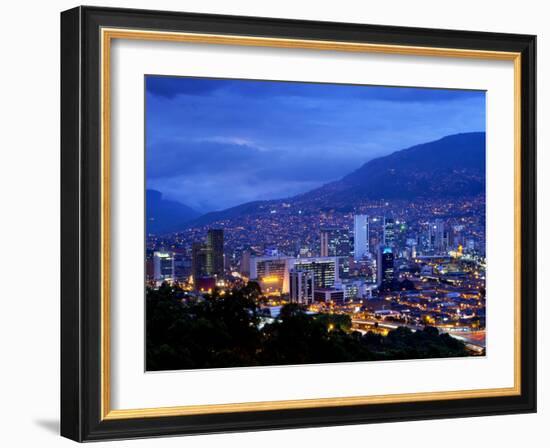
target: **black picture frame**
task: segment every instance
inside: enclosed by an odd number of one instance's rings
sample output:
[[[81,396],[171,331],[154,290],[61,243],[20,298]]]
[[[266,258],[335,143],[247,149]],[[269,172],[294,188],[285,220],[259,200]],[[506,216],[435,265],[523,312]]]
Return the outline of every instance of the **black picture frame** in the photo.
[[[61,355],[61,436],[80,441],[306,427],[536,412],[536,136],[536,36],[525,35],[277,19],[91,7],[78,7],[61,13]],[[100,31],[104,27],[313,40],[513,52],[521,53],[521,313],[521,395],[512,396],[327,407],[108,420],[101,419],[101,258],[100,245],[101,229],[100,76]]]

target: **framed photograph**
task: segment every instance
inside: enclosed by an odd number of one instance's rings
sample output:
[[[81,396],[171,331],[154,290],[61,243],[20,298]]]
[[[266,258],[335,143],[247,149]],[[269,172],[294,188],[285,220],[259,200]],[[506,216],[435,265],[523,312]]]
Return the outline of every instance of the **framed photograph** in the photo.
[[[62,326],[61,333],[61,434],[80,441],[536,412],[536,317],[535,36],[88,7],[80,7],[61,13]]]

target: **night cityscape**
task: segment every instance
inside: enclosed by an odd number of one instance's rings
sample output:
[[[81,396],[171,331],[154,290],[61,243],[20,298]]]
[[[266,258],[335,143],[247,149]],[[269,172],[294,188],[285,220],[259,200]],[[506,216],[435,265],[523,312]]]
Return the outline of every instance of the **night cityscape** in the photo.
[[[441,92],[432,90],[323,85],[316,91],[307,84],[218,80],[152,77],[148,80],[147,141],[147,208],[145,265],[147,298],[147,370],[154,370],[466,356],[485,355],[485,142],[484,123],[484,92]],[[384,104],[390,104],[389,117],[396,112],[390,107],[411,103],[418,108],[411,113],[444,106],[447,122],[455,119],[450,105],[460,112],[460,125],[454,134],[443,124],[440,138],[416,142],[395,143],[385,154],[376,149],[358,159],[355,146],[347,155],[351,161],[338,165],[332,160],[344,152],[338,144],[327,157],[331,141],[311,140],[311,153],[295,155],[299,168],[292,168],[293,158],[285,158],[283,165],[253,172],[259,186],[255,197],[243,192],[250,179],[242,187],[236,179],[241,171],[246,178],[263,163],[266,143],[252,143],[252,139],[211,136],[195,166],[185,150],[205,141],[193,136],[175,149],[173,142],[161,145],[157,136],[171,128],[153,114],[162,107],[161,101],[189,100],[183,109],[197,111],[183,131],[199,128],[194,123],[209,121],[208,101],[242,101],[243,116],[227,118],[226,126],[239,134],[247,115],[244,97],[285,99],[284,107],[302,85],[307,92],[301,97],[314,102],[310,107],[320,112],[301,121],[319,120],[330,104],[372,89],[363,101],[376,104],[382,116]],[[175,161],[174,152],[181,151],[182,172],[175,175],[159,169],[153,151],[166,151],[161,155]],[[256,154],[249,168],[240,164],[235,148],[250,152],[251,146]],[[325,165],[314,165],[316,150],[325,153]],[[342,131],[351,147],[354,139],[366,137]],[[270,125],[257,124],[257,129],[277,135]],[[303,162],[318,173],[319,179],[304,172]],[[212,116],[213,131],[206,127],[202,132],[219,132],[216,116]],[[463,107],[473,107],[477,112],[464,119]],[[441,111],[434,110],[423,118],[428,122]],[[304,145],[310,133],[302,132],[300,145]],[[290,184],[289,189],[272,186],[277,182]],[[259,114],[263,103],[250,106]],[[178,182],[186,191],[176,195]],[[184,116],[173,127],[180,129]],[[325,138],[338,141],[338,135]]]

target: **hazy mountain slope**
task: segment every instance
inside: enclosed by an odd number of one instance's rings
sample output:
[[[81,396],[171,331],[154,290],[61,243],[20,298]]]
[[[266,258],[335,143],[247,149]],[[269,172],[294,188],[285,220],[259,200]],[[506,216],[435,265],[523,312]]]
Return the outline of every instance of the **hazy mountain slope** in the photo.
[[[192,208],[178,202],[164,199],[161,192],[154,190],[146,190],[146,212],[147,216],[146,229],[147,233],[159,233],[168,232],[176,230],[189,221],[197,218],[200,214]]]
[[[438,140],[397,151],[389,155],[371,160],[341,179],[295,197],[278,200],[250,202],[221,211],[205,214],[196,220],[188,222],[187,226],[204,225],[213,222],[242,216],[266,213],[272,205],[285,201],[306,208],[329,208],[352,209],[361,201],[386,199],[413,200],[424,197],[434,197],[438,198],[479,195],[485,191],[485,132],[476,132],[451,135]]]

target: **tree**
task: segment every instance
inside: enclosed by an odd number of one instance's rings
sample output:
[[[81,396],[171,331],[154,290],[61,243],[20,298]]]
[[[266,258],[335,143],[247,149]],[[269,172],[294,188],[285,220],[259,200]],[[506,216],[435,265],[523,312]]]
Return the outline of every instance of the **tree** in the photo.
[[[257,284],[250,284],[242,288],[230,291],[223,295],[216,291],[203,299],[194,298],[176,286],[164,284],[157,289],[147,288],[146,309],[146,336],[147,370],[168,370],[265,365],[297,364],[462,356],[467,354],[464,344],[446,334],[440,335],[436,328],[427,325],[424,330],[414,332],[404,326],[391,331],[386,337],[372,331],[363,336],[358,332],[352,331],[350,316],[342,314],[322,314],[310,315],[302,305],[292,303],[283,306],[278,317],[274,322],[268,323],[262,317],[258,305],[259,295]]]

